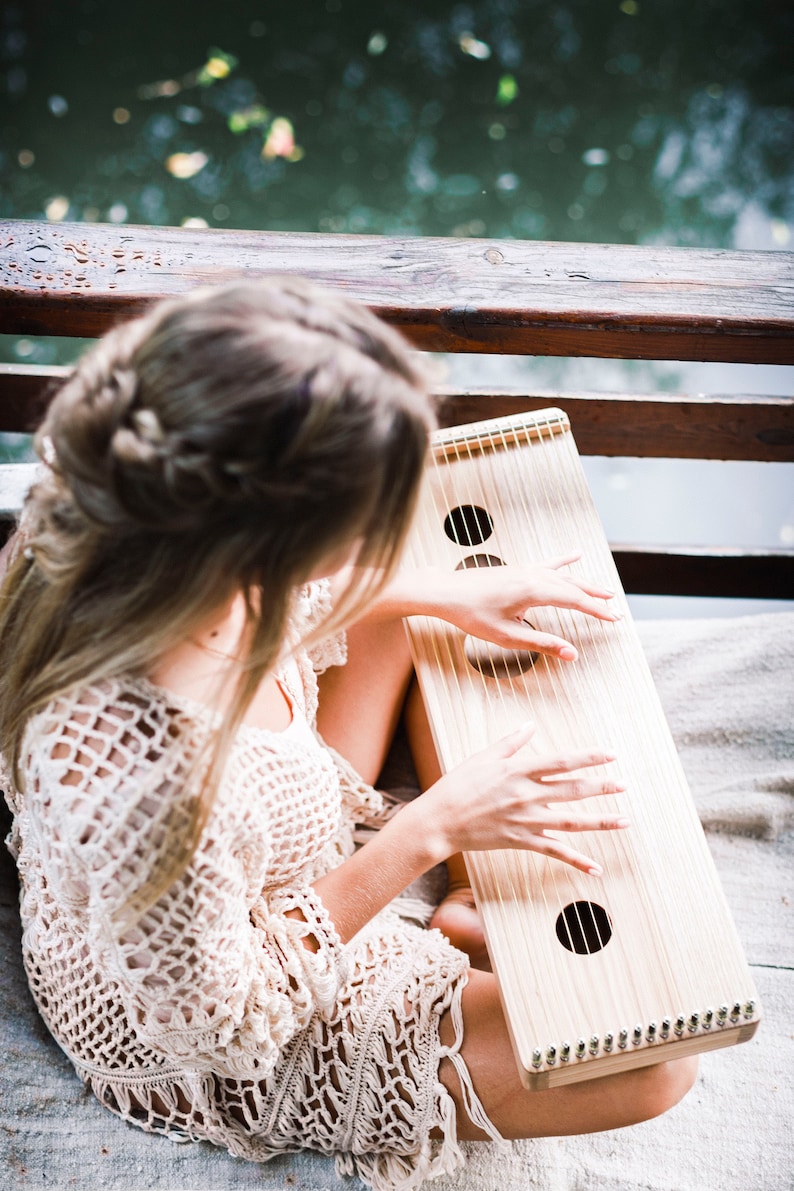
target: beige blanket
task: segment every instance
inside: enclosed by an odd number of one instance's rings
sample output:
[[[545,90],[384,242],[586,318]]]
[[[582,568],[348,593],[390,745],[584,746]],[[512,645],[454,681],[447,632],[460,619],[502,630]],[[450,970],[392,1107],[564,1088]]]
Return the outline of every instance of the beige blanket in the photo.
[[[469,1145],[467,1171],[428,1185],[438,1191],[674,1191],[792,1191],[794,1184],[794,930],[792,926],[794,826],[794,614],[779,613],[728,620],[639,622],[640,631],[762,999],[764,1020],[752,1042],[703,1057],[698,1082],[686,1100],[663,1118],[631,1129],[588,1137],[515,1143],[506,1155],[490,1145]],[[0,1158],[8,1187],[188,1191],[323,1191],[361,1188],[357,1180],[337,1180],[331,1160],[305,1152],[259,1168],[202,1145],[178,1146],[119,1123],[83,1093],[68,1064],[46,1034],[33,1009],[21,970],[13,874],[5,857],[0,884],[0,1081]]]

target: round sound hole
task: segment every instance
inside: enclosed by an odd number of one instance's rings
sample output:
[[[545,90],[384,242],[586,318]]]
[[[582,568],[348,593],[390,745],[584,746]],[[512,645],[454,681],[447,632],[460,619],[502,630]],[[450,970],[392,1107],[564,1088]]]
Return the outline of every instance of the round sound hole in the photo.
[[[556,933],[560,942],[567,950],[580,954],[592,954],[604,948],[612,936],[612,926],[609,914],[597,903],[581,900],[568,904],[558,916],[556,922]]]
[[[539,656],[537,652],[505,649],[476,637],[467,636],[464,640],[464,655],[468,663],[486,677],[495,679],[514,678],[530,669]],[[457,566],[455,570],[497,567],[505,565],[502,559],[495,555],[479,553],[466,556]],[[534,628],[530,621],[523,621],[529,627]]]
[[[487,554],[475,554],[466,556],[455,568],[456,570],[467,569],[488,568],[506,565],[498,556]]]
[[[466,661],[486,678],[496,679],[515,678],[531,669],[539,655],[536,651],[507,649],[473,636],[467,635],[464,640],[463,648]],[[528,627],[535,628],[529,621],[523,621]]]
[[[444,521],[444,531],[448,538],[460,546],[475,546],[480,544],[490,537],[494,528],[491,517],[485,509],[479,506],[469,504],[457,506],[450,511]]]

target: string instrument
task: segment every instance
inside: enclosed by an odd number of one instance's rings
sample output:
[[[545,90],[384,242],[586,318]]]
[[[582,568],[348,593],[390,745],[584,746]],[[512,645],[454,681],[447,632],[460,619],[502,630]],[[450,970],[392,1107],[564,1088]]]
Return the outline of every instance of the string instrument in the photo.
[[[617,624],[550,607],[533,608],[528,617],[536,629],[560,636],[577,646],[579,661],[568,662],[529,652],[507,651],[473,638],[435,617],[413,617],[406,621],[418,678],[443,772],[533,718],[539,727],[531,745],[541,755],[597,746],[614,750],[626,793],[591,800],[589,810],[625,814],[632,824],[625,830],[576,833],[576,846],[601,866],[604,875],[596,878],[538,853],[516,850],[469,853],[466,860],[523,1082],[529,1089],[543,1089],[741,1042],[751,1037],[760,1021],[756,993],[585,477],[565,413],[552,409],[437,431],[406,550],[405,566],[478,567],[535,563],[581,549],[581,573],[619,594],[612,603],[624,616]]]

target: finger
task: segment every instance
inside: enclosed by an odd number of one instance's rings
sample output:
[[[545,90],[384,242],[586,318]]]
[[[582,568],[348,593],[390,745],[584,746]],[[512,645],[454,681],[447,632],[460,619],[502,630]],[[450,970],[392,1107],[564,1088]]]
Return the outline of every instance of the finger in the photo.
[[[624,782],[606,779],[602,780],[591,778],[580,778],[567,781],[556,780],[543,782],[544,788],[548,791],[547,798],[549,802],[572,802],[605,795],[612,795],[625,792],[627,788]]]
[[[541,779],[559,773],[568,773],[583,768],[588,768],[599,765],[608,764],[616,760],[616,755],[613,751],[600,749],[591,749],[555,756],[532,756],[528,776],[534,779]]]
[[[517,729],[498,740],[494,746],[494,750],[498,755],[507,757],[516,753],[529,742],[536,731],[537,725],[532,720],[526,722]]]
[[[553,838],[542,835],[534,837],[531,850],[547,857],[561,861],[587,874],[598,877],[603,876],[603,869],[591,858],[564,843]]]
[[[553,559],[542,562],[540,565],[546,568],[556,570],[576,562],[580,560],[582,556],[582,551],[575,551]]]
[[[535,630],[521,632],[517,630],[499,642],[500,647],[541,653],[547,656],[556,657],[566,661],[574,661],[578,659],[578,652],[573,644],[560,637],[552,634],[542,633]]]
[[[590,579],[577,576],[565,575],[560,575],[559,580],[574,585],[590,596],[602,599],[609,599],[614,597],[616,592],[612,589]],[[576,552],[543,562],[541,565],[550,570],[559,570],[580,560],[582,556],[582,552]]]
[[[614,599],[615,593],[606,589],[599,589],[593,588],[585,594],[586,589],[582,589],[582,593],[572,598],[566,606],[572,610],[576,610],[606,621],[614,621],[622,619],[622,613],[602,601]]]
[[[594,814],[568,814],[562,815],[552,812],[548,822],[544,822],[544,831],[563,831],[568,832],[621,830],[630,827],[630,821],[624,814],[616,814],[606,815],[602,813]]]

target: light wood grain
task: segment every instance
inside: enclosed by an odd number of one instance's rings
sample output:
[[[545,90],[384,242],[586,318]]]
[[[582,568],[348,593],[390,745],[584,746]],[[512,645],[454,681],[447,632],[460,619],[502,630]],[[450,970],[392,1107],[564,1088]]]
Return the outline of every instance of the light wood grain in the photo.
[[[554,1086],[696,1050],[728,1045],[750,1036],[758,1020],[755,991],[619,581],[564,415],[554,410],[439,432],[406,554],[406,566],[442,565],[452,569],[474,556],[505,564],[535,561],[581,549],[584,557],[575,569],[614,590],[625,619],[614,625],[560,609],[533,609],[529,618],[537,627],[574,641],[581,656],[576,664],[540,657],[531,665],[505,667],[497,650],[480,670],[471,663],[473,645],[440,619],[415,617],[408,622],[416,668],[442,766],[445,771],[532,717],[539,727],[532,744],[537,752],[556,754],[594,745],[612,747],[629,790],[624,795],[594,800],[592,810],[623,811],[632,821],[627,831],[585,833],[576,843],[605,870],[601,880],[530,852],[475,853],[467,858],[522,1077],[530,1088]],[[585,955],[565,948],[557,937],[558,916],[577,901],[601,906],[611,923],[611,938]],[[485,508],[494,527],[482,542],[461,546],[444,531],[445,518],[455,506]],[[729,1009],[718,1025],[721,1004]]]
[[[196,287],[276,273],[306,276],[357,298],[401,330],[421,349],[440,351],[790,363],[794,358],[794,254],[784,253],[484,239],[414,238],[7,221],[0,223],[0,330],[6,333],[96,335],[155,300]]]

